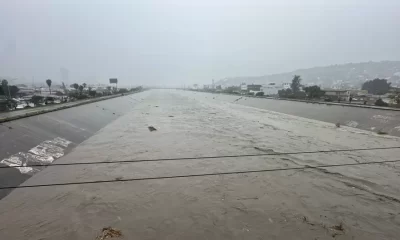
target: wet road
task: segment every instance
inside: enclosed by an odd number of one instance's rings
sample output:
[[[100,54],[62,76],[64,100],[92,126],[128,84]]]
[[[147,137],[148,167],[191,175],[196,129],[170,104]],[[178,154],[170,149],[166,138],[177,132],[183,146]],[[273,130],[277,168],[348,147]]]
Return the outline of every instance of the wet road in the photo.
[[[58,159],[57,163],[112,161],[191,157],[201,157],[197,159],[185,160],[69,166],[50,166],[30,178],[24,185],[138,178],[161,178],[152,180],[16,189],[0,201],[0,239],[95,239],[104,227],[109,226],[120,229],[125,239],[372,239],[397,239],[400,232],[400,163],[395,163],[292,170],[164,179],[159,177],[268,169],[277,169],[328,164],[363,163],[373,161],[397,160],[400,150],[396,149],[250,157],[204,159],[200,156],[209,156],[364,148],[391,147],[400,147],[399,138],[346,127],[337,128],[332,124],[222,101],[181,91],[165,90],[152,90],[140,94],[141,102],[137,102],[127,113],[112,122],[75,148],[67,155]],[[157,131],[149,131],[148,126],[156,127]]]
[[[133,95],[115,98],[67,109],[17,120],[0,124],[0,161],[3,160],[0,166],[16,164],[47,164],[69,152],[69,150],[90,137],[102,128],[130,110],[136,102]],[[11,169],[0,169],[0,187],[20,184],[40,169],[25,168],[21,169],[9,168]],[[0,198],[2,198],[10,192],[9,190],[0,190]]]

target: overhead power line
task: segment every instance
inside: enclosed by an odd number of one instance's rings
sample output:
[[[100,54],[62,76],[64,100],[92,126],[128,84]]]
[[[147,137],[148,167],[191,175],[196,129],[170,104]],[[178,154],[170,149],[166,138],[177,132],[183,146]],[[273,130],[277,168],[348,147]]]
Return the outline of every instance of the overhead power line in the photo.
[[[288,155],[309,154],[327,153],[342,152],[367,151],[372,150],[381,150],[396,149],[400,149],[400,145],[399,147],[385,147],[369,148],[347,149],[326,150],[310,151],[288,152],[279,152],[256,154],[229,155],[212,156],[194,157],[168,158],[152,159],[123,160],[111,161],[84,162],[62,163],[39,165],[41,164],[23,165],[14,165],[11,167],[37,167],[60,166],[64,166],[87,165],[105,164],[126,163],[152,162],[171,161],[194,160],[210,159],[227,158],[249,157],[270,156]],[[0,166],[0,168],[11,168],[8,166]]]
[[[306,165],[301,167],[281,168],[253,170],[226,172],[197,174],[181,175],[168,176],[158,177],[136,178],[124,179],[100,180],[94,181],[70,182],[62,183],[42,184],[32,185],[25,185],[4,187],[0,187],[0,190],[13,189],[26,188],[49,187],[57,186],[78,185],[90,184],[103,183],[126,182],[142,181],[149,180],[174,179],[182,178],[201,177],[209,176],[226,175],[244,174],[249,173],[254,173],[273,172],[280,171],[299,170],[321,168],[326,168],[347,166],[368,165],[374,164],[391,163],[400,162],[400,159],[396,160],[379,161],[359,163],[335,164],[326,165],[310,166]]]

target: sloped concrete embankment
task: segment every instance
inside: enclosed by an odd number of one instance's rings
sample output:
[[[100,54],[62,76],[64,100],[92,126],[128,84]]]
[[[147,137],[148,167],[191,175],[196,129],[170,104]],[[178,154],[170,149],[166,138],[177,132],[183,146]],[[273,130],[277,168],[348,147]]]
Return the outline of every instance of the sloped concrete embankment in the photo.
[[[10,168],[0,168],[0,187],[13,186],[19,185],[41,169],[41,167],[29,167],[29,165],[36,164],[48,164],[63,156],[76,146],[93,135],[102,128],[124,114],[130,111],[135,104],[140,100],[140,96],[146,93],[139,93],[87,104],[57,111],[52,111],[47,113],[29,117],[25,117],[14,121],[0,123],[0,166],[10,166]],[[0,198],[4,197],[12,190],[0,190]],[[26,165],[26,167],[17,168],[16,165]]]
[[[378,133],[382,133],[395,136],[400,136],[400,111],[391,111],[383,109],[363,108],[341,105],[316,104],[296,101],[288,101],[271,99],[232,95],[218,94],[195,92],[187,92],[191,95],[214,101],[224,101],[247,106],[283,113],[306,118],[327,122],[334,124],[339,123],[343,126],[353,127]]]

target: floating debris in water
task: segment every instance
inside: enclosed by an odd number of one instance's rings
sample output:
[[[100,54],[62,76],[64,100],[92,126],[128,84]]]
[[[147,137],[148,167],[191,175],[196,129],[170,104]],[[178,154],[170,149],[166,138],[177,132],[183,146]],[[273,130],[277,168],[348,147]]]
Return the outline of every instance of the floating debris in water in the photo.
[[[122,235],[121,231],[114,228],[108,227],[106,227],[102,229],[102,233],[95,239],[98,240],[104,240],[110,238],[112,238],[121,237]]]
[[[354,127],[354,128],[358,126],[358,122],[354,121],[347,121],[345,124],[350,127]]]
[[[155,127],[151,126],[148,127],[149,131],[153,132],[151,131],[157,131],[157,129]]]
[[[241,97],[237,99],[232,102],[237,102],[239,100],[243,98],[244,97]]]
[[[339,225],[335,225],[331,227],[333,229],[338,231],[342,231],[343,232],[344,231],[344,227],[342,221]]]

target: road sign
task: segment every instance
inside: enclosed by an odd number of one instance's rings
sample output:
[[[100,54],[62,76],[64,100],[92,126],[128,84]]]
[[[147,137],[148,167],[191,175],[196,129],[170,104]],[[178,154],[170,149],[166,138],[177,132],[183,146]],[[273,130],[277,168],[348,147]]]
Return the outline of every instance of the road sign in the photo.
[[[110,78],[109,80],[110,84],[113,83],[117,84],[118,82],[117,78]]]

